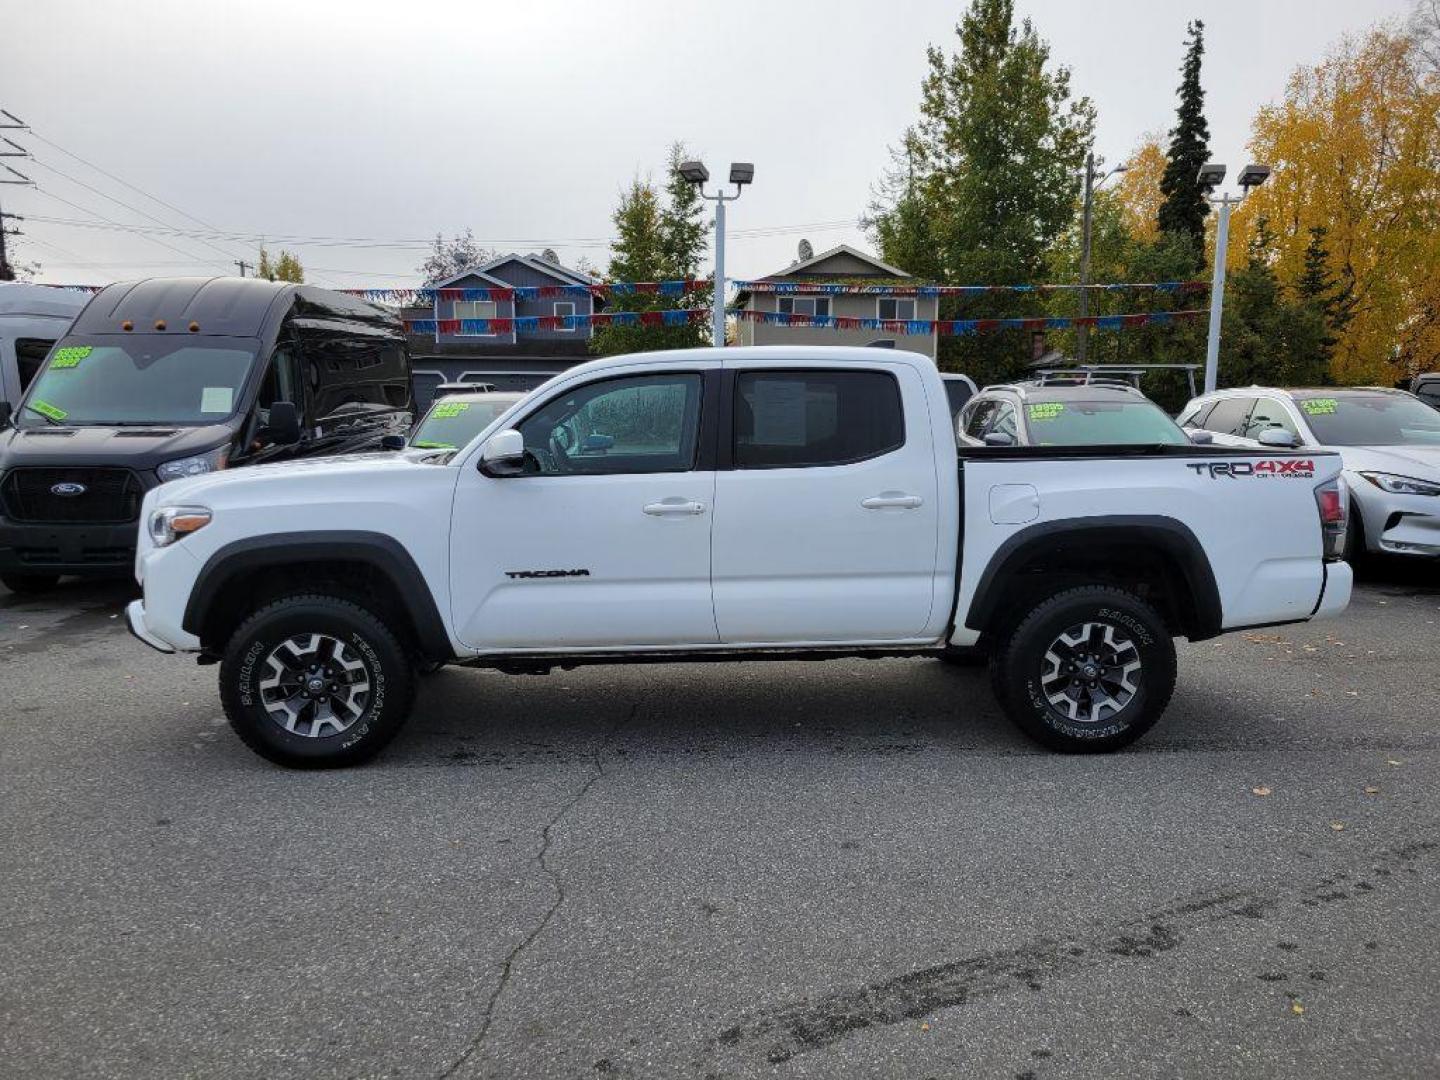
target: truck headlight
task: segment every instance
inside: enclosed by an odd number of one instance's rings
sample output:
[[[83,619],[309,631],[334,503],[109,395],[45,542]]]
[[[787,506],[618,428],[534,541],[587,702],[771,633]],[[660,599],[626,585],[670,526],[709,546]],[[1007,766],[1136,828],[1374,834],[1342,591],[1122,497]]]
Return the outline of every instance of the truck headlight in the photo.
[[[1440,484],[1404,476],[1373,472],[1360,472],[1361,476],[1374,485],[1389,493],[1407,495],[1440,496]]]
[[[207,525],[212,519],[211,511],[202,507],[175,506],[156,509],[151,514],[147,524],[150,537],[156,547],[165,547]]]
[[[229,448],[227,446],[202,454],[163,463],[156,469],[159,480],[164,482],[187,477],[200,475],[225,468],[228,462]]]

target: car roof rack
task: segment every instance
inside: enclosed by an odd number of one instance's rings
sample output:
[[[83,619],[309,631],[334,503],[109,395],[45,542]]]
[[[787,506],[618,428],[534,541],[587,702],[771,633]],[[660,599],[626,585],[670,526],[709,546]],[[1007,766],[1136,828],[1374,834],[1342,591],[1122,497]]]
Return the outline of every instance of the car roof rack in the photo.
[[[1197,396],[1195,373],[1203,368],[1201,364],[1100,364],[1096,363],[1044,368],[1034,371],[1039,385],[1083,385],[1098,384],[1103,385],[1119,383],[1138,390],[1143,376],[1148,372],[1167,370],[1183,371],[1186,375],[1191,397]],[[1050,380],[1069,380],[1064,382]]]

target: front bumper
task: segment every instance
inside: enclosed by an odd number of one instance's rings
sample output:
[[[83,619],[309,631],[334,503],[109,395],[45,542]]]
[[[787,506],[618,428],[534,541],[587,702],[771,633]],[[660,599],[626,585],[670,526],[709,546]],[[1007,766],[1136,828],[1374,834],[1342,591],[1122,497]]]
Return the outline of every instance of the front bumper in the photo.
[[[106,576],[129,571],[134,559],[138,523],[93,525],[43,524],[23,523],[0,517],[0,572],[19,574],[48,574]]]
[[[129,603],[125,610],[128,628],[131,634],[139,640],[154,649],[163,653],[174,653],[175,649],[166,642],[151,633],[145,622],[145,614],[143,600],[136,600]]]
[[[1392,494],[1382,491],[1361,477],[1346,477],[1362,518],[1368,550],[1379,553],[1426,557],[1440,557],[1440,498],[1433,496]]]

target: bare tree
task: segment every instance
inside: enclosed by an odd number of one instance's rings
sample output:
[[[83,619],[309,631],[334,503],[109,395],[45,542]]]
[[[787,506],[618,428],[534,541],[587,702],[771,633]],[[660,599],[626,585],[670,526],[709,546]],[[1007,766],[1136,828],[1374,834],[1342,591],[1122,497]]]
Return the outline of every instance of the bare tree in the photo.
[[[1440,75],[1440,0],[1417,0],[1408,24],[1408,30],[1427,66],[1432,73]]]

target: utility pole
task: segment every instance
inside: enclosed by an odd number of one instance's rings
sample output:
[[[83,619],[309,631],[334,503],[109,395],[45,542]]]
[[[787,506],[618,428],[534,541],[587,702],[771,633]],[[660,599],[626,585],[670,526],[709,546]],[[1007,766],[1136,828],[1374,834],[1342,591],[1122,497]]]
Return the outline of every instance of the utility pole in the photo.
[[[1089,315],[1089,293],[1094,193],[1110,176],[1127,171],[1128,166],[1123,164],[1117,166],[1096,181],[1095,154],[1087,153],[1083,183],[1082,226],[1080,265],[1079,315],[1083,319]],[[1088,326],[1083,324],[1077,327],[1077,361],[1082,364],[1086,362],[1088,351]]]
[[[244,260],[236,260],[235,263],[239,269],[239,276],[243,278],[246,276],[246,270],[251,267],[252,264],[250,264]]]
[[[7,229],[5,225],[6,220],[23,221],[19,215],[4,212],[0,206],[0,281],[13,281],[17,277],[9,259],[6,237],[21,235],[19,230]],[[0,184],[35,186],[35,182],[9,165],[0,165],[10,176],[0,175]],[[26,158],[30,156],[28,150],[6,137],[0,137],[5,146],[0,146],[0,157],[17,158]],[[28,126],[7,111],[0,109],[0,130],[28,130]]]
[[[1083,186],[1082,229],[1080,264],[1079,314],[1082,319],[1088,317],[1089,272],[1093,210],[1094,176],[1094,155],[1091,151],[1086,157]],[[1077,361],[1081,364],[1086,363],[1088,350],[1088,325],[1082,323],[1077,329],[1076,354]]]

